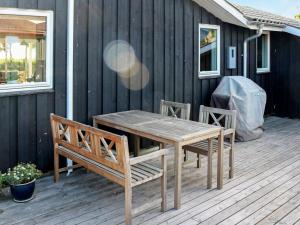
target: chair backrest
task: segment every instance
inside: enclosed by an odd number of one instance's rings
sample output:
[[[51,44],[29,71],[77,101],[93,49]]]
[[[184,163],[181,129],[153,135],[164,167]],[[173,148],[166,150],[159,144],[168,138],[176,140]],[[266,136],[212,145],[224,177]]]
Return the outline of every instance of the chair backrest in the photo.
[[[164,115],[165,116],[169,116],[182,119],[189,120],[190,118],[190,113],[191,105],[187,103],[187,104],[182,103],[174,102],[169,101],[161,100],[160,105],[160,114]]]
[[[59,147],[63,147],[89,159],[101,164],[113,170],[115,170],[123,174],[127,173],[129,168],[129,155],[127,137],[125,136],[121,136],[108,132],[86,125],[51,114],[51,123],[53,139],[54,143]]]
[[[201,105],[200,107],[199,118],[199,122],[209,124],[220,126],[225,128],[223,129],[235,129],[236,127],[236,110],[228,110],[216,108],[208,107]]]

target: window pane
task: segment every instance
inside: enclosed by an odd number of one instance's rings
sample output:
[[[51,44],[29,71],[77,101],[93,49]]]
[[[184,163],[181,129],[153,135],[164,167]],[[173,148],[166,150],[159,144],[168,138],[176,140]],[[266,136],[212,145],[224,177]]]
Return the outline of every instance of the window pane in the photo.
[[[262,36],[257,39],[257,68],[268,68],[268,38],[266,34],[263,34]]]
[[[11,84],[28,84],[38,82],[46,82],[46,66],[45,62],[46,50],[46,17],[9,15],[0,15],[0,85]]]
[[[201,28],[200,31],[200,71],[217,71],[217,44],[217,31],[218,30],[214,29]]]

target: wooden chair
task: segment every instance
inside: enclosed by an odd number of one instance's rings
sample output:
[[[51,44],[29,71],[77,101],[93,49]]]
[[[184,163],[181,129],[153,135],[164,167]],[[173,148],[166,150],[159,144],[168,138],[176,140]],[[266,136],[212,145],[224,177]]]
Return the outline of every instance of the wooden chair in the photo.
[[[127,225],[131,224],[132,218],[132,214],[145,210],[145,206],[140,207],[136,210],[132,210],[132,188],[152,180],[161,178],[161,210],[165,212],[167,203],[166,198],[167,170],[166,157],[167,150],[163,149],[146,155],[134,158],[129,158],[128,142],[126,136],[121,136],[92,127],[85,125],[51,114],[51,122],[54,146],[54,179],[56,183],[59,179],[59,154],[70,159],[89,170],[94,172],[124,187],[125,191],[125,222]],[[146,162],[155,158],[161,158],[161,167],[159,168]],[[146,204],[148,207],[150,204]]]
[[[169,116],[182,119],[189,120],[190,118],[190,113],[191,105],[182,103],[174,102],[169,101],[161,100],[160,105],[160,114],[165,116]]]
[[[236,110],[227,110],[215,108],[207,107],[201,105],[200,108],[199,118],[199,122],[203,123],[216,125],[219,126],[224,127],[224,139],[228,138],[229,142],[224,142],[224,151],[229,150],[229,177],[232,178],[234,173],[234,142],[235,138],[236,118]],[[207,187],[209,190],[212,186],[212,154],[217,151],[218,146],[217,140],[213,139],[209,139],[209,140],[189,145],[183,147],[184,150],[193,152],[197,154],[197,167],[200,168],[200,155],[204,155],[208,157]]]
[[[165,116],[169,116],[182,119],[189,120],[190,120],[190,116],[191,106],[189,103],[182,103],[174,102],[163,100],[161,100],[160,105],[160,114]],[[186,162],[187,158],[187,154],[185,150],[184,152],[184,159]],[[164,144],[160,144],[160,148],[164,148]]]

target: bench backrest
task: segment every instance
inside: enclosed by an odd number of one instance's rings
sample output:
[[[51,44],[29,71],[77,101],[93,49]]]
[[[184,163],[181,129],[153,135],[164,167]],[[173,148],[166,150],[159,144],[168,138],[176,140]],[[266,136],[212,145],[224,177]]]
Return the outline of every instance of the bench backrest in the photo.
[[[191,105],[189,104],[174,102],[169,101],[161,100],[160,105],[160,114],[164,115],[165,116],[169,116],[182,119],[189,120],[190,118],[190,111]]]
[[[200,107],[199,118],[199,122],[209,124],[215,125],[219,126],[224,127],[225,131],[227,129],[235,129],[236,127],[236,110],[228,110],[216,108],[208,107],[201,105]]]
[[[51,114],[51,121],[52,131],[54,143],[65,148],[103,165],[111,169],[119,172],[123,174],[127,173],[129,166],[129,159],[128,142],[126,136],[121,136],[108,132],[86,125]]]

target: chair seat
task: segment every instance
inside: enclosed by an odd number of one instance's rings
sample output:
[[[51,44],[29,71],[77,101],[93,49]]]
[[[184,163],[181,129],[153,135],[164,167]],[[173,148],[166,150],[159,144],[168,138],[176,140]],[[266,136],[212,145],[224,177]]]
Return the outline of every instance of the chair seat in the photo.
[[[208,153],[208,140],[203,141],[199,142],[189,145],[183,146],[183,149],[189,151],[196,153],[198,153],[203,155],[207,155]],[[213,152],[216,152],[218,149],[218,141],[214,139],[212,141],[212,148]],[[224,150],[230,150],[231,146],[230,143],[224,142]]]
[[[163,170],[159,168],[148,163],[142,162],[144,163],[141,163],[134,165],[131,166],[131,176],[132,186],[136,186],[142,184],[151,180],[157,179],[163,175]]]

